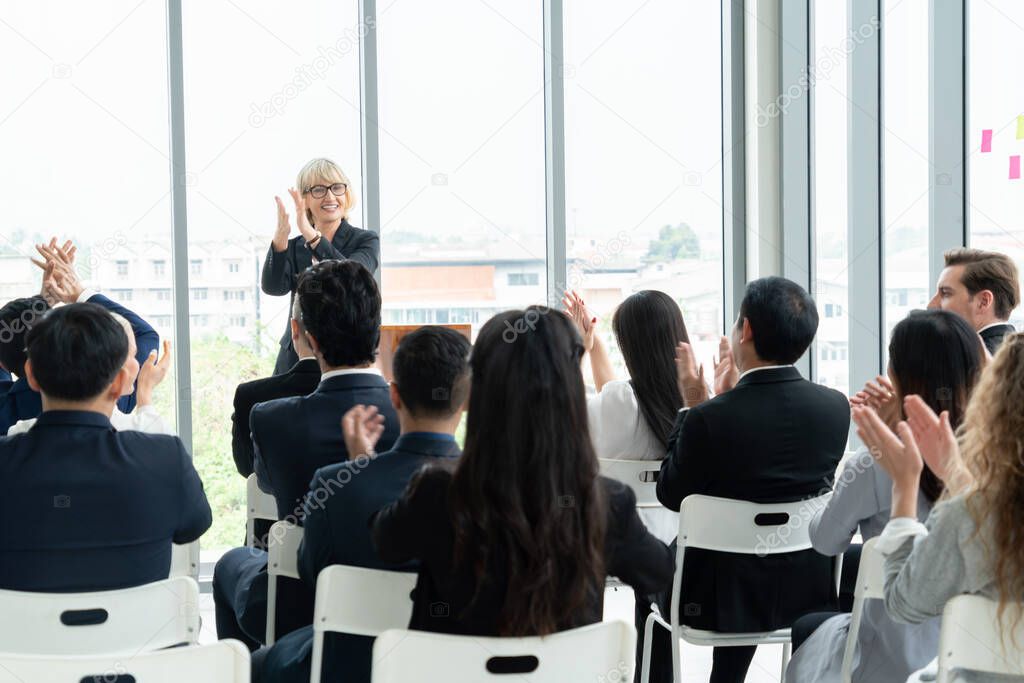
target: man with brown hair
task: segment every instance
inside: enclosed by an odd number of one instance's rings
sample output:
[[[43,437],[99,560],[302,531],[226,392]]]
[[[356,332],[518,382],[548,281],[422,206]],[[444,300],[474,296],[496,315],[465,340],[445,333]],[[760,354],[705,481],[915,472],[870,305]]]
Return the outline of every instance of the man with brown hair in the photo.
[[[965,319],[977,330],[989,352],[993,354],[997,351],[1005,336],[1016,331],[1008,321],[1011,313],[1020,303],[1020,288],[1017,268],[1012,259],[1000,253],[968,248],[958,248],[947,251],[944,255],[946,266],[939,276],[936,293],[928,304],[928,308],[948,310],[958,314]]]

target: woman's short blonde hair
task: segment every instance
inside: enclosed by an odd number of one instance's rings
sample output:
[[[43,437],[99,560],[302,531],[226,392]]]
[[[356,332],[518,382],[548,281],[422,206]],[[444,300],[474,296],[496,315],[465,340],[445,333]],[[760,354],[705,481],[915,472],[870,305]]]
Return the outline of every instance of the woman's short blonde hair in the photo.
[[[349,212],[356,204],[355,196],[349,179],[338,164],[328,158],[315,158],[304,165],[298,174],[296,185],[299,192],[303,194],[315,185],[320,184],[329,185],[335,183],[344,183],[347,187],[344,197],[340,203],[343,216],[347,218]],[[313,214],[307,207],[307,217],[311,225],[313,224]]]

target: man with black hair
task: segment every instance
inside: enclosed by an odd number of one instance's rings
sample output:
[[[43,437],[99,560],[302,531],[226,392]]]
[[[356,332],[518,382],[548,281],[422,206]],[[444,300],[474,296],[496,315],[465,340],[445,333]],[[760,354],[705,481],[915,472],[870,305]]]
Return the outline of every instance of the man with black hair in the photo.
[[[669,440],[669,449],[657,482],[658,499],[667,507],[677,511],[686,496],[700,494],[760,503],[790,502],[819,496],[831,490],[833,479],[848,438],[850,411],[847,399],[840,392],[806,381],[793,365],[810,346],[819,324],[815,302],[806,291],[794,282],[775,276],[749,282],[729,341],[723,337],[715,370],[716,396],[712,399],[688,344],[678,345],[677,368],[684,404]],[[725,632],[757,632],[789,627],[796,618],[806,613],[836,609],[831,559],[811,551],[763,556],[724,554],[695,549],[687,551],[680,604],[682,622],[695,628]],[[715,647],[711,683],[743,682],[756,647]],[[651,681],[672,680],[668,633],[656,627]],[[670,603],[665,595],[664,615]]]
[[[386,418],[379,444],[382,450],[391,448],[398,434],[398,419],[389,399],[388,384],[374,366],[380,336],[381,296],[370,271],[355,261],[325,261],[308,268],[299,278],[296,290],[296,308],[306,341],[317,359],[322,374],[319,385],[310,395],[281,398],[254,405],[249,419],[254,449],[254,467],[261,489],[276,496],[279,518],[301,522],[301,504],[311,478],[319,468],[349,459],[341,424],[342,416],[355,405],[373,406]],[[216,565],[213,584],[219,638],[237,638],[254,650],[264,638],[266,617],[267,553],[239,547],[226,553]],[[280,635],[311,623],[314,592],[298,581],[282,580],[279,585],[276,633]]]
[[[167,578],[170,567],[172,543],[187,544],[199,538],[213,522],[201,481],[181,441],[174,436],[114,430],[109,417],[123,391],[134,381],[127,363],[130,345],[121,325],[101,306],[85,303],[64,306],[46,313],[26,334],[27,357],[21,370],[28,385],[41,396],[42,412],[31,431],[0,439],[0,517],[7,521],[0,528],[0,588],[25,591],[76,592],[124,588]]]
[[[469,392],[468,339],[452,329],[426,325],[403,338],[394,354],[390,400],[398,414],[401,434],[391,450],[371,457],[386,422],[375,407],[355,406],[347,412],[342,422],[349,460],[317,470],[306,497],[303,541],[299,550],[299,570],[303,581],[313,588],[320,571],[332,563],[376,569],[403,569],[378,559],[367,522],[376,511],[400,498],[413,474],[426,465],[452,463],[461,452],[454,438]],[[254,680],[281,681],[309,681],[313,627],[305,627],[285,636],[272,647],[253,656]],[[373,638],[327,634],[322,669],[327,680],[342,679],[356,683],[369,683]]]

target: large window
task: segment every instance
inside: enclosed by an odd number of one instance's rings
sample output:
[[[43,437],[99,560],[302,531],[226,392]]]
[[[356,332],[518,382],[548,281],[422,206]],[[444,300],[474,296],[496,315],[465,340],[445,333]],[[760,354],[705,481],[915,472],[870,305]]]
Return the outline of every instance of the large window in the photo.
[[[885,294],[884,299],[884,340],[888,339],[890,330],[911,310],[926,307],[934,283],[930,282],[928,220],[931,173],[929,165],[929,135],[928,3],[885,0],[884,5],[883,54],[883,217],[884,239],[883,245]]]
[[[0,232],[0,297],[3,301],[39,292],[40,271],[28,261],[35,253],[33,245],[53,237],[73,239],[79,248],[75,264],[84,284],[100,291],[143,316],[167,338],[171,301],[149,295],[150,290],[166,291],[171,284],[171,270],[154,268],[155,263],[170,263],[170,236],[166,54],[163,4],[126,1],[75,3],[43,1],[4,4],[0,29],[0,143],[0,202],[6,212]],[[170,373],[158,390],[157,402],[165,419],[173,425],[174,378]]]
[[[709,373],[723,328],[722,265],[721,12],[718,2],[681,3],[670,0],[585,2],[576,0],[566,3],[565,28],[566,183],[567,241],[570,280],[599,318],[599,327],[621,372],[625,373],[611,331],[611,316],[622,299],[641,289],[658,289],[670,294],[680,304],[691,341]]]
[[[542,16],[540,3],[482,3],[475,0],[449,0],[443,3],[396,3],[383,8],[378,16],[379,48],[381,207],[382,268],[385,321],[409,323],[459,321],[482,323],[496,311],[545,302],[544,123]],[[468,309],[472,314],[449,315],[451,309]]]
[[[1024,56],[1024,3],[1005,0],[970,2],[969,66],[968,127],[966,133],[968,142],[970,246],[1003,252],[1014,258],[1020,269],[1024,270],[1024,180],[1020,179],[1020,159],[1024,152],[1024,125],[1020,122],[1024,109],[1024,98],[1019,88],[1005,86],[1001,77],[1006,65],[1016,63]],[[1018,308],[1012,319],[1019,329],[1024,323],[1024,309]]]
[[[818,306],[820,319],[816,343],[817,355],[815,364],[816,381],[845,393],[849,393],[849,364],[847,351],[849,342],[848,291],[849,274],[847,153],[848,55],[857,43],[851,42],[858,34],[850,31],[846,4],[827,0],[818,0],[814,6],[814,43],[812,67],[814,145],[813,168],[814,213],[813,218],[814,252],[814,295]]]

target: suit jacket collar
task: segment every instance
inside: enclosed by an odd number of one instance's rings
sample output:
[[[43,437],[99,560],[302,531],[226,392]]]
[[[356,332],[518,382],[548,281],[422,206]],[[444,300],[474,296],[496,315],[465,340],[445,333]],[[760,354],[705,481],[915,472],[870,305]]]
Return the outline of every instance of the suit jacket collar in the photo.
[[[288,371],[289,374],[313,374],[311,373],[321,374],[319,363],[315,358],[307,358],[296,362]]]
[[[52,426],[80,426],[114,429],[108,417],[96,412],[90,411],[64,410],[43,411],[37,419],[33,429],[44,428]]]
[[[786,366],[786,367],[767,369],[751,373],[741,378],[736,386],[741,386],[755,384],[763,384],[803,380],[803,378],[797,368],[793,366]]]
[[[1002,323],[993,324],[983,329],[978,334],[983,337],[994,336],[1004,336],[1017,330],[1010,322],[1004,322]]]
[[[370,373],[355,373],[333,376],[321,381],[314,393],[323,393],[339,391],[345,391],[360,388],[388,388],[388,384],[381,375]]]
[[[389,452],[398,452],[437,457],[458,457],[461,453],[456,441],[452,439],[441,439],[414,433],[401,434]]]

